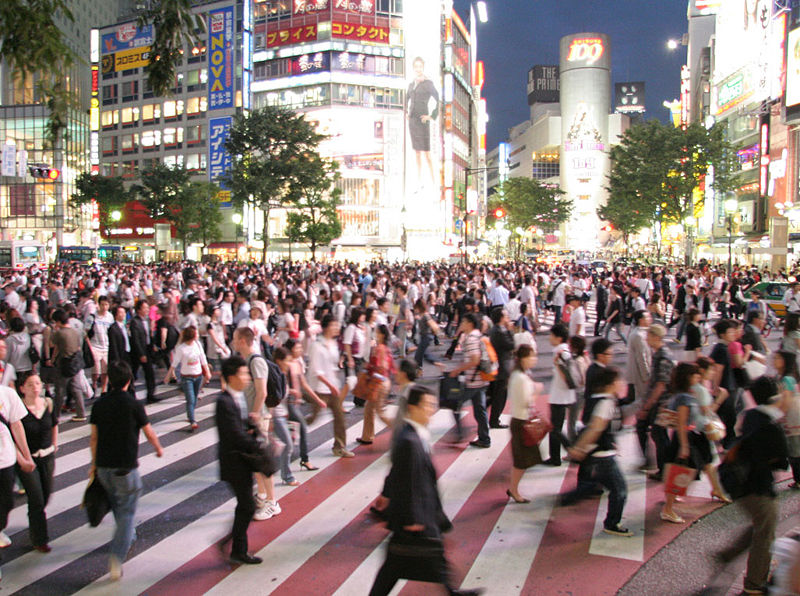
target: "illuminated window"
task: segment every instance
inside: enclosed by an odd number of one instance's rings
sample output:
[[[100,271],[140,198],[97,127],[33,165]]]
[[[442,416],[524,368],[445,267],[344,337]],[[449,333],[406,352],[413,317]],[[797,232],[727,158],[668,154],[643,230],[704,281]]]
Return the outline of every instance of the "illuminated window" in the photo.
[[[119,121],[119,110],[106,110],[101,113],[101,124],[103,128],[115,128]]]
[[[178,127],[176,128],[171,127],[163,129],[163,139],[164,145],[169,146],[174,146],[178,144],[183,142],[184,135],[184,131],[183,127]]]
[[[161,105],[157,103],[155,104],[147,104],[142,106],[142,122],[150,122],[157,121],[161,116]]]
[[[150,148],[158,148],[161,144],[161,130],[149,130],[142,132],[141,137],[141,141],[142,147],[146,150]]]
[[[184,162],[184,157],[182,153],[177,155],[170,155],[164,156],[163,161],[164,164],[171,167],[182,166]]]
[[[189,116],[201,113],[200,112],[200,106],[199,97],[191,97],[186,100],[186,112]]]
[[[199,154],[191,154],[186,156],[186,169],[195,172],[200,172],[205,170],[207,157],[205,153]]]
[[[121,121],[124,128],[127,127],[134,126],[138,123],[139,117],[139,112],[140,112],[138,107],[134,107],[130,108],[123,108],[121,111]]]
[[[163,107],[163,114],[165,118],[175,118],[179,117],[183,114],[184,110],[184,100],[171,100],[164,102]]]

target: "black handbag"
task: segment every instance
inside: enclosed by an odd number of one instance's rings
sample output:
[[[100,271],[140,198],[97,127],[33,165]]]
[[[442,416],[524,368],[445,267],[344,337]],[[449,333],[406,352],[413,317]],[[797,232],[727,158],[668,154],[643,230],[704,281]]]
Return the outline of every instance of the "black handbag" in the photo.
[[[28,350],[28,356],[32,364],[33,365],[37,364],[40,360],[40,355],[35,346],[32,343]]]
[[[439,390],[439,407],[454,410],[458,409],[461,404],[461,399],[463,392],[463,387],[458,377],[452,377],[445,375],[440,379]]]
[[[85,509],[87,514],[88,520],[91,527],[97,527],[102,521],[106,514],[110,511],[111,507],[107,492],[100,482],[96,475],[90,479],[89,484],[85,490],[81,507]]]
[[[269,438],[264,436],[257,427],[251,426],[257,439],[256,447],[251,451],[238,451],[237,454],[242,460],[251,472],[261,473],[268,477],[272,475],[279,470],[279,464],[278,459],[275,455],[273,447]]]
[[[84,365],[83,368],[93,368],[95,365],[95,360],[94,355],[88,342],[84,339],[82,346],[82,356]]]

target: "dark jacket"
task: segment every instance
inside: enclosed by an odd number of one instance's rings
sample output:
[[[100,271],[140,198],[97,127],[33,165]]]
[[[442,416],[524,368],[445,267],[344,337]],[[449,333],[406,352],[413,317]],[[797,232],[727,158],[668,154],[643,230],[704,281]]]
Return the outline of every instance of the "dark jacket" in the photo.
[[[513,365],[514,338],[510,330],[503,326],[494,325],[491,330],[489,336],[490,341],[497,355],[499,365],[497,377],[498,380],[505,380],[509,378]]]
[[[125,349],[125,339],[123,333],[120,329],[116,321],[108,328],[108,363],[119,361],[123,361],[128,362],[129,354]]]
[[[596,298],[597,302],[596,307],[596,312],[598,317],[605,318],[607,305],[608,305],[609,292],[607,287],[602,284],[597,284],[596,289]]]
[[[442,533],[451,529],[452,525],[443,510],[437,486],[436,472],[430,457],[414,427],[406,422],[400,430],[392,452],[392,467],[386,482],[386,487],[390,501],[387,511],[388,528],[395,533],[402,532],[404,527],[419,524],[426,528],[420,533],[426,537],[439,538]]]
[[[741,444],[739,448],[738,457],[750,462],[748,477],[744,484],[745,495],[761,495],[775,497],[773,470],[784,469],[788,466],[788,448],[784,432],[768,413],[758,407],[746,411],[742,424],[742,433]]]
[[[252,473],[238,453],[246,453],[255,451],[258,446],[256,438],[248,432],[247,423],[242,417],[239,407],[232,396],[227,391],[221,393],[217,399],[215,416],[219,435],[218,450],[220,465],[220,478],[232,484],[252,479]]]
[[[594,393],[597,393],[602,389],[596,386],[596,380],[601,372],[605,367],[593,361],[586,371],[584,395],[584,400],[588,400]]]
[[[143,355],[149,357],[150,354],[147,335],[144,325],[138,315],[131,318],[129,327],[131,350],[131,356],[136,359],[140,359]]]

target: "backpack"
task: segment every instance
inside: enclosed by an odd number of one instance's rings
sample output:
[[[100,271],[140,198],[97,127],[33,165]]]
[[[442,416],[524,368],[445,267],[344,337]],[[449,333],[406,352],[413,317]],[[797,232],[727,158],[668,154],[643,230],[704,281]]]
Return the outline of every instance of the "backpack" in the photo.
[[[555,292],[558,287],[563,283],[560,279],[558,282],[551,286],[550,290],[548,291],[547,296],[546,298],[548,302],[552,302],[554,298]]]
[[[564,377],[565,383],[569,389],[577,389],[582,383],[582,374],[578,363],[576,359],[567,355],[568,353],[564,350],[559,356],[557,365]]]
[[[476,370],[475,374],[479,376],[481,380],[489,382],[494,381],[497,376],[499,368],[499,361],[495,350],[491,343],[490,339],[486,336],[482,334],[480,341],[481,358]],[[476,377],[473,374],[473,379]]]
[[[279,405],[285,393],[285,379],[278,365],[258,354],[252,354],[248,361],[248,370],[253,380],[255,379],[252,370],[252,361],[257,358],[261,358],[266,362],[268,367],[267,388],[267,394],[265,400],[265,405],[269,408],[273,408]]]

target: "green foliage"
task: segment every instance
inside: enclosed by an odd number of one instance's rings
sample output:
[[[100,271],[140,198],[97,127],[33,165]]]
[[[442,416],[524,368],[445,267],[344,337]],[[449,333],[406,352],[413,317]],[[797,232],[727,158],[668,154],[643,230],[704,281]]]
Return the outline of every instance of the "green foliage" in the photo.
[[[61,31],[54,20],[61,15],[70,22],[74,19],[66,0],[1,0],[0,5],[0,56],[6,63],[10,72],[24,82],[37,74],[36,89],[42,103],[48,107],[50,114],[46,127],[47,140],[51,146],[55,145],[61,133],[66,127],[68,108],[76,106],[73,94],[65,86],[63,78],[76,61],[76,57],[64,41]]]
[[[172,94],[172,90],[175,85],[176,67],[181,64],[186,46],[190,49],[200,43],[199,32],[205,32],[205,21],[201,15],[192,14],[192,0],[151,0],[149,8],[138,18],[137,26],[141,28],[149,24],[154,25],[154,39],[151,48],[149,64],[145,67],[148,83],[156,96],[168,96]]]
[[[312,125],[303,116],[282,108],[268,106],[248,113],[236,115],[225,147],[232,156],[232,167],[225,179],[232,190],[232,200],[238,206],[248,203],[264,211],[264,220],[262,261],[266,260],[269,234],[268,229],[269,212],[272,208],[290,206],[302,201],[308,189],[312,189],[326,173],[324,161],[319,159],[318,146],[325,136],[317,133]]]
[[[209,238],[218,235],[219,218],[216,223],[217,231],[215,233],[213,220],[206,228],[205,224],[199,224],[202,212],[208,214],[209,208],[202,203],[213,203],[218,210],[218,205],[214,199],[219,189],[215,184],[204,182],[194,182],[190,180],[191,174],[183,167],[171,168],[158,161],[141,173],[141,185],[135,186],[135,191],[153,219],[165,219],[173,225],[182,242],[185,259],[189,241],[194,237]]]
[[[652,224],[682,223],[688,216],[696,216],[702,208],[702,200],[696,202],[694,192],[700,185],[710,166],[714,167],[714,189],[716,193],[724,193],[732,189],[735,152],[724,136],[724,128],[721,124],[708,129],[698,123],[691,124],[684,130],[654,120],[630,127],[623,135],[620,143],[611,149],[612,168],[607,189],[609,193],[608,205],[598,210],[598,215],[626,234],[633,233]]]
[[[507,223],[506,227],[512,229],[519,227],[525,229],[535,226],[551,230],[569,219],[574,207],[571,199],[563,198],[564,192],[560,189],[543,184],[537,180],[523,177],[515,177],[505,180],[490,198],[489,203],[491,212],[498,207],[503,207],[507,213],[505,217]]]
[[[201,243],[205,248],[209,243],[219,240],[221,236],[222,212],[216,196],[220,188],[215,184],[207,182],[192,182],[188,192],[196,197],[193,216],[194,221],[188,235],[189,241]]]
[[[343,233],[336,207],[340,204],[341,189],[335,188],[335,183],[338,178],[338,167],[335,163],[324,160],[317,156],[307,164],[310,171],[306,188],[302,197],[291,201],[292,210],[287,214],[287,237],[292,242],[306,242],[312,252],[312,260],[316,260],[316,247],[328,244]]]
[[[70,198],[70,204],[77,209],[92,202],[97,201],[100,224],[103,229],[107,229],[110,224],[110,215],[115,210],[121,210],[127,202],[135,198],[135,193],[125,188],[123,180],[120,176],[110,176],[94,175],[84,172],[79,175],[75,182],[76,191]]]

